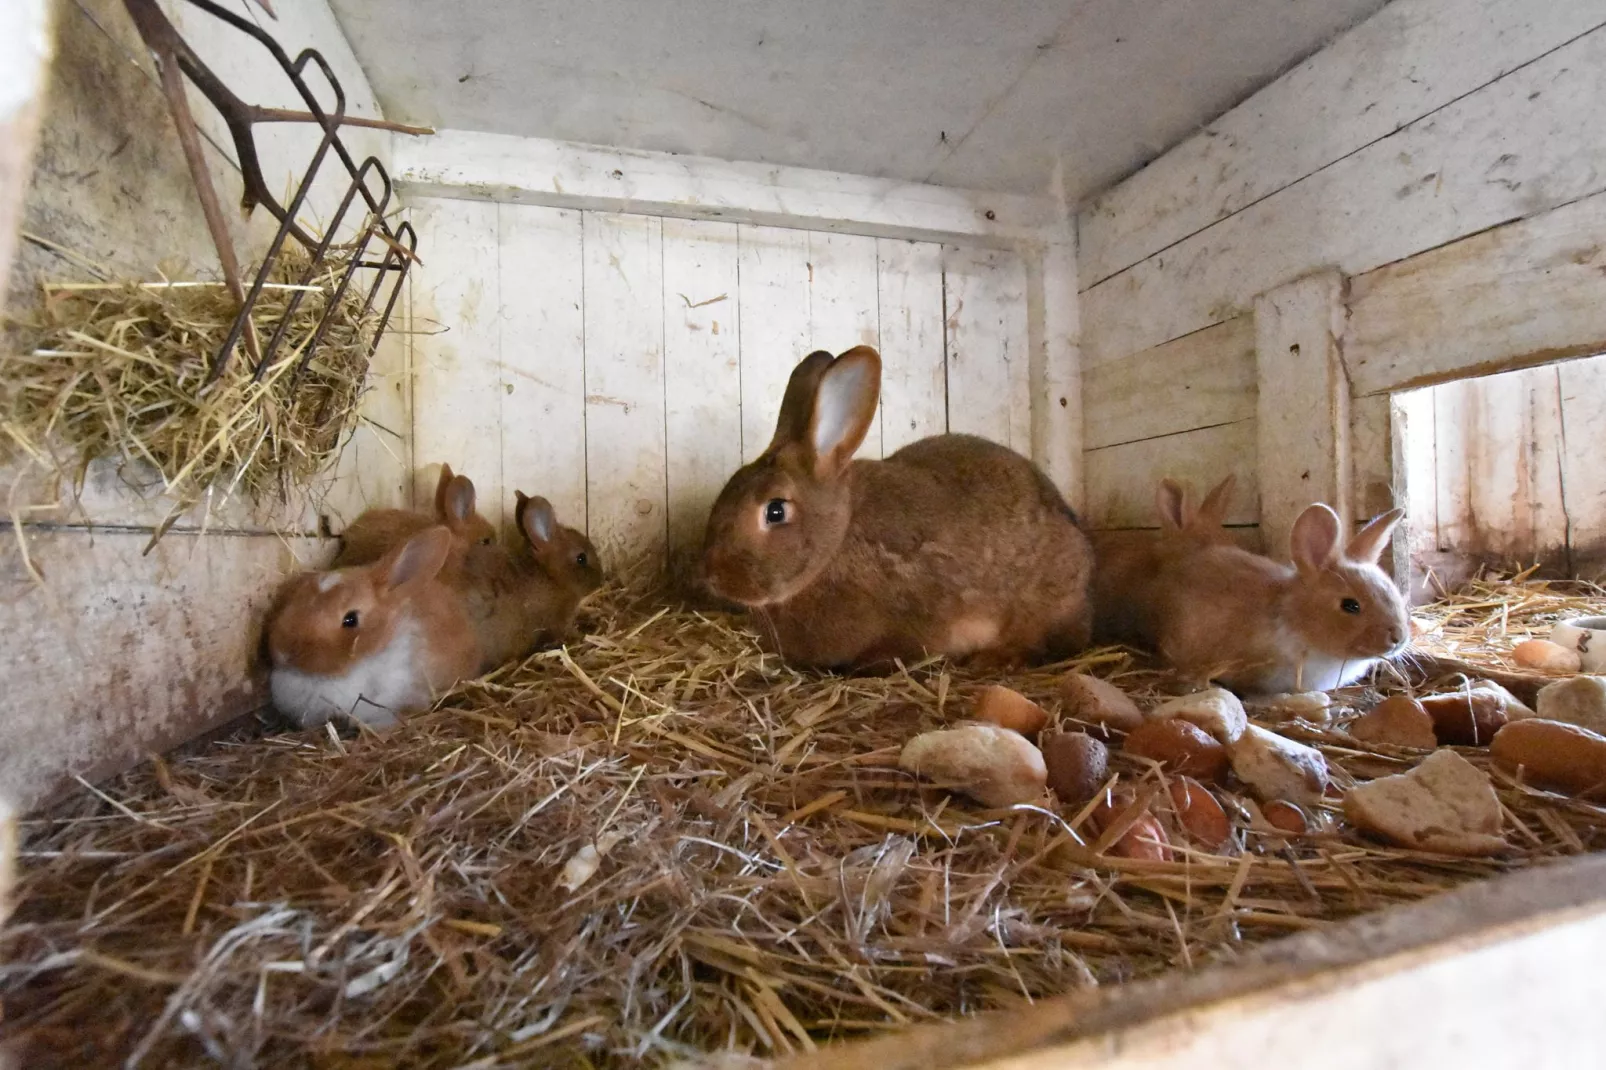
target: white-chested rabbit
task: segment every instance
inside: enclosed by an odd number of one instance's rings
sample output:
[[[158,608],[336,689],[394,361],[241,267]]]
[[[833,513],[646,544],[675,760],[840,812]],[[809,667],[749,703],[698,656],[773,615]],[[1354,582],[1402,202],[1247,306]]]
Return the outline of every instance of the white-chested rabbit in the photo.
[[[876,413],[881,367],[876,351],[862,345],[834,358],[820,350],[797,365],[786,389],[775,435],[764,454],[733,474],[711,510],[703,557],[705,583],[714,594],[751,608],[780,654],[796,663],[829,668],[866,667],[933,654],[980,655],[1003,661],[1065,655],[1085,646],[1092,625],[1088,591],[1093,555],[1073,514],[1051,482],[1029,461],[1003,446],[976,437],[951,433],[920,440],[879,461],[852,459]]]
[[[459,595],[439,579],[453,540],[445,526],[426,528],[370,565],[302,574],[288,581],[267,628],[271,694],[276,708],[306,728],[339,716],[377,727],[392,725],[399,716],[427,709],[438,694],[479,671],[481,651]]]

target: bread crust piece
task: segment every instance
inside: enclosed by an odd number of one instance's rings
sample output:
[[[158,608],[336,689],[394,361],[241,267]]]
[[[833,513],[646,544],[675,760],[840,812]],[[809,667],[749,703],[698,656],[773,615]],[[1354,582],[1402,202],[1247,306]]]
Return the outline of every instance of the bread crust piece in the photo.
[[[1509,846],[1501,835],[1501,808],[1489,777],[1451,749],[1439,749],[1410,771],[1357,785],[1346,794],[1343,811],[1350,822],[1397,845],[1414,849],[1467,856],[1486,856],[1504,852]]]

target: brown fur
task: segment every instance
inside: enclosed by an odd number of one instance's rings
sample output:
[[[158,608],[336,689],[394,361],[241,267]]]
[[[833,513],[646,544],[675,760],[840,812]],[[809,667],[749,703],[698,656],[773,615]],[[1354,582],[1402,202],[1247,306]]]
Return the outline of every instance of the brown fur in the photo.
[[[1292,564],[1282,564],[1180,525],[1169,525],[1139,556],[1142,561],[1122,560],[1102,572],[1095,587],[1100,636],[1149,646],[1197,684],[1213,678],[1237,691],[1254,692],[1295,690],[1326,682],[1327,665],[1341,676],[1372,660],[1401,652],[1409,634],[1407,610],[1399,592],[1374,562],[1400,514],[1397,510],[1376,519],[1340,549],[1337,516],[1318,503],[1306,509],[1296,522],[1292,539]],[[1361,612],[1351,615],[1340,608],[1347,597],[1359,603]]]
[[[370,564],[417,533],[437,524],[444,524],[452,532],[453,544],[446,566],[448,575],[459,571],[470,547],[494,545],[497,533],[489,521],[476,511],[476,489],[468,476],[455,475],[449,465],[443,465],[436,492],[434,517],[415,511],[395,509],[368,509],[349,525],[341,535],[341,546],[333,565],[338,568]]]
[[[750,607],[770,641],[788,660],[823,668],[859,668],[934,654],[979,655],[1005,661],[1069,654],[1086,644],[1092,620],[1087,590],[1092,561],[1087,541],[1057,490],[1028,460],[1002,446],[967,435],[941,435],[917,441],[882,461],[850,460],[875,415],[881,362],[873,349],[861,346],[833,359],[824,351],[811,354],[793,370],[774,438],[763,456],[734,473],[713,507],[705,539],[704,573],[711,592]],[[772,498],[788,502],[789,520],[770,527],[763,518]]]
[[[277,601],[278,608],[268,628],[268,649],[272,665],[318,676],[339,676],[362,660],[386,650],[404,622],[416,622],[424,639],[420,655],[430,689],[441,691],[478,670],[480,652],[458,596],[439,579],[450,548],[451,534],[443,525],[426,529],[372,564],[338,570],[332,583],[323,572],[304,573],[291,579]],[[355,611],[358,624],[349,628],[342,622]]]
[[[517,552],[498,546],[475,546],[468,551],[460,580],[451,580],[462,591],[467,609],[484,653],[484,666],[488,669],[526,655],[543,643],[564,641],[570,635],[577,610],[584,600],[601,586],[605,579],[596,552],[582,533],[557,524],[550,502],[517,492],[516,518],[525,543]]]

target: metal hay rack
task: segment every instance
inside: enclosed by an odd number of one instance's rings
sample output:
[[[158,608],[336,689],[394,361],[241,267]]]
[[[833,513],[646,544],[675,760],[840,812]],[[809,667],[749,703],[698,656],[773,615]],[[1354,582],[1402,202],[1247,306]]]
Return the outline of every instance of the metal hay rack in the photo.
[[[339,135],[340,126],[356,126],[427,135],[430,129],[346,115],[347,97],[329,64],[316,49],[305,48],[292,60],[274,38],[254,23],[208,0],[183,0],[241,33],[266,49],[295,88],[307,110],[300,111],[249,104],[232,92],[189,46],[155,0],[123,0],[141,36],[157,63],[160,79],[219,259],[225,282],[239,309],[228,335],[212,358],[207,385],[221,377],[242,341],[253,364],[253,381],[259,380],[271,366],[305,293],[326,263],[349,210],[360,197],[369,214],[350,246],[351,255],[293,374],[298,379],[309,364],[359,268],[375,271],[359,317],[367,316],[390,283],[367,355],[371,356],[388,323],[410,266],[416,262],[417,234],[407,221],[393,227],[386,216],[394,190],[386,168],[373,155],[357,163]],[[199,134],[185,91],[186,80],[205,96],[224,119],[235,147],[244,186],[241,204],[246,215],[262,205],[280,224],[249,287],[245,283],[204,158]],[[316,123],[323,134],[287,205],[280,204],[264,181],[253,132],[254,125],[269,122]],[[260,294],[271,278],[289,239],[305,248],[311,260],[300,273],[300,285],[264,346],[251,318]],[[311,235],[295,220],[332,150],[348,177],[348,186],[321,239]],[[303,76],[309,66],[315,66],[335,98],[333,111],[326,111]],[[269,0],[254,0],[269,15],[277,18]]]

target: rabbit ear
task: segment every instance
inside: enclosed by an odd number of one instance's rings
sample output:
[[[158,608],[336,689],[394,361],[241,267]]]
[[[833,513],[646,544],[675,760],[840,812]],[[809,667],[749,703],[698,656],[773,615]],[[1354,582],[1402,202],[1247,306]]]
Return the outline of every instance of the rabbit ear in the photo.
[[[451,544],[450,530],[443,526],[434,526],[415,535],[403,545],[387,553],[375,567],[375,576],[381,586],[394,589],[415,581],[425,581],[435,578],[444,566]]]
[[[791,375],[783,397],[775,433],[765,452],[771,455],[787,444],[801,442],[808,434],[817,386],[822,376],[834,360],[831,353],[821,350],[812,353],[796,365]]]
[[[466,476],[457,475],[442,483],[437,496],[438,519],[442,520],[455,530],[465,524],[474,515],[476,502],[476,492],[472,481]]]
[[[809,425],[808,443],[813,453],[815,476],[821,478],[832,478],[845,469],[873,423],[877,410],[881,364],[877,351],[867,346],[858,346],[839,356],[820,377]]]
[[[1303,571],[1319,571],[1332,565],[1339,556],[1340,521],[1336,513],[1324,503],[1314,503],[1306,508],[1295,521],[1291,533],[1291,556],[1295,565]]]
[[[437,486],[435,501],[436,514],[438,518],[446,516],[448,491],[455,477],[450,465],[443,463]]]
[[[1403,509],[1394,509],[1375,518],[1362,528],[1350,541],[1345,549],[1345,556],[1354,562],[1375,564],[1395,526],[1404,515]]]
[[[549,543],[555,534],[557,527],[555,512],[549,501],[543,497],[527,498],[520,494],[516,518],[519,526],[530,543],[537,546]]]
[[[1224,524],[1226,515],[1230,507],[1236,481],[1235,474],[1229,474],[1209,491],[1194,518],[1196,526],[1218,528]]]
[[[1156,491],[1156,512],[1162,528],[1168,530],[1177,530],[1184,526],[1186,519],[1187,490],[1175,480],[1168,477],[1161,480]]]

